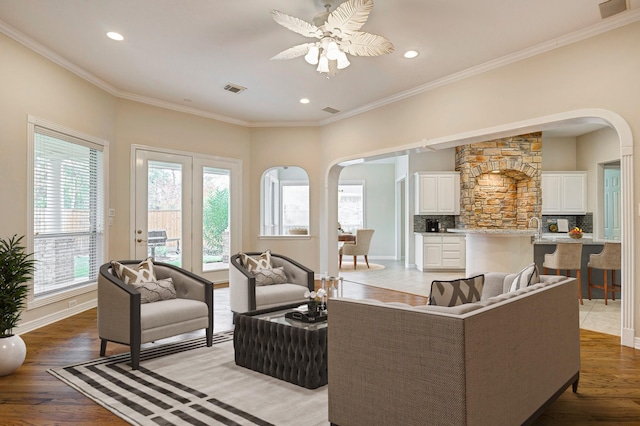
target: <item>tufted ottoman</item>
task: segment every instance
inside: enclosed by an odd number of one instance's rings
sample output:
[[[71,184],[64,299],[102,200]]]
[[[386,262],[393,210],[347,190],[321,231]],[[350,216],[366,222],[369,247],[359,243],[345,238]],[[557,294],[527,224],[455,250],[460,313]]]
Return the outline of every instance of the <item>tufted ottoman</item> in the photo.
[[[285,308],[281,307],[238,314],[235,320],[234,340],[235,360],[236,364],[309,389],[314,389],[327,384],[327,322],[311,324],[285,318],[285,313],[292,311],[297,305]]]

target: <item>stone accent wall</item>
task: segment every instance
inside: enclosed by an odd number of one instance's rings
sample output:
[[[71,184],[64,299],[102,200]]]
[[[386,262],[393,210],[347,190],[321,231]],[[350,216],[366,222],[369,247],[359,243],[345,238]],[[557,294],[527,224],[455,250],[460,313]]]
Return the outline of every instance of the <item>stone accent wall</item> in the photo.
[[[456,168],[461,174],[461,212],[458,222],[460,227],[473,228],[526,229],[531,216],[541,217],[541,189],[542,133],[528,134],[456,147]]]

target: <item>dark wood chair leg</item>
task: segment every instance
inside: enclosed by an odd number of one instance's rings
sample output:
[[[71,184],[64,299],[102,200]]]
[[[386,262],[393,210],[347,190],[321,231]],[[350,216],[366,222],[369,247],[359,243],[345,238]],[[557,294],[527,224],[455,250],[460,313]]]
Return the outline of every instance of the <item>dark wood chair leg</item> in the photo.
[[[212,327],[208,327],[206,330],[206,343],[207,347],[211,347],[212,345],[213,328]]]
[[[354,271],[357,270],[357,257],[355,254],[353,257],[354,267]]]
[[[577,393],[579,381],[579,372],[577,378],[572,384],[572,389],[573,393]]]
[[[342,256],[344,255],[340,254],[339,257],[339,268],[341,268],[342,260]]]
[[[105,356],[106,352],[107,341],[105,339],[101,339],[100,352],[100,356]]]
[[[365,260],[368,268],[370,268],[368,261],[368,255],[364,255]]]
[[[592,285],[592,269],[590,266],[588,269],[588,299],[591,300],[592,298],[592,291],[591,293]]]
[[[576,271],[576,276],[578,283],[578,293],[581,306],[582,304],[583,306],[582,286],[581,285],[581,271],[582,270],[578,269]]]
[[[140,346],[131,346],[131,362],[132,370],[137,370],[139,369],[140,357]]]
[[[608,305],[608,274],[606,269],[604,270],[603,271],[603,279],[604,295],[605,305]]]

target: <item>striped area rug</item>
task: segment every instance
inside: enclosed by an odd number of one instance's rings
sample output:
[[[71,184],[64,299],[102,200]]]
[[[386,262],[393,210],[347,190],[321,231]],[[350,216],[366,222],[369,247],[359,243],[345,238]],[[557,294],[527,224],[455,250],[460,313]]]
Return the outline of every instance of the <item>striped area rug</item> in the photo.
[[[214,346],[207,348],[203,338],[154,347],[142,351],[140,369],[135,371],[131,370],[129,354],[120,354],[70,366],[50,369],[49,373],[58,378],[131,424],[138,425],[327,425],[327,386],[312,391],[235,365],[233,349],[233,331],[214,334]]]

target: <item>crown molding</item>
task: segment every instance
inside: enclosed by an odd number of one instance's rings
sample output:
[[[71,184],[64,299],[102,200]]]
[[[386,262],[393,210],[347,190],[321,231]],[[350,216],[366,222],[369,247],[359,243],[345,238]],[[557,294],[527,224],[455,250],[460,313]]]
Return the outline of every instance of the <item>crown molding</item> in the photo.
[[[332,117],[319,121],[321,126],[335,122],[409,98],[489,71],[566,46],[570,45],[627,25],[640,20],[640,8],[619,14],[591,26],[540,44],[464,70],[416,87],[379,100],[356,109],[337,114]]]
[[[290,122],[255,122],[242,120],[200,109],[185,106],[120,90],[85,70],[4,22],[0,19],[0,31],[23,45],[112,95],[121,98],[179,112],[195,115],[245,127],[255,128],[262,127],[320,127],[424,93],[465,79],[495,69],[562,47],[566,46],[635,22],[640,20],[640,8],[615,15],[591,26],[523,50],[514,53],[467,69],[416,87],[411,89],[346,112],[339,113],[332,117],[318,121]]]

